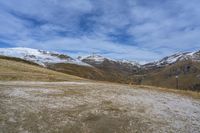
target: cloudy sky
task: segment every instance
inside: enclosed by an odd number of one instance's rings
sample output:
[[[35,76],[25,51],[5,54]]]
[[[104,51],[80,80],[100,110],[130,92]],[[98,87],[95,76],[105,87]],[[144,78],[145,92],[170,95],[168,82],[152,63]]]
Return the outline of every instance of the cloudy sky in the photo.
[[[83,55],[87,55],[93,53],[101,54],[105,56],[114,58],[136,60],[142,62],[156,60],[176,52],[187,51],[194,51],[200,49],[200,0],[0,0],[0,47],[26,47],[63,52],[72,56]]]

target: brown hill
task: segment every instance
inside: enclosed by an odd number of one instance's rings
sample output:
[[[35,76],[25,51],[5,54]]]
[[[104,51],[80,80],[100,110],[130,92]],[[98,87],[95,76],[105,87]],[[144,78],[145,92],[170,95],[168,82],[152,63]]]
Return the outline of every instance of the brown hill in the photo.
[[[6,81],[13,80],[33,81],[66,81],[83,80],[81,78],[74,76],[58,72],[50,70],[46,68],[41,67],[34,63],[17,58],[8,57],[0,56],[0,80]]]
[[[149,85],[165,87],[172,88],[176,88],[176,78],[177,74],[179,76],[178,81],[178,88],[181,89],[192,90],[196,91],[200,91],[200,64],[199,62],[195,62],[191,60],[186,60],[188,61],[181,61],[171,65],[165,67],[154,69],[152,69],[148,71],[143,72],[144,73],[146,72],[146,74],[142,76],[141,80],[142,80],[141,84]]]
[[[115,69],[113,66],[107,66],[103,67],[105,65],[102,65],[102,67],[97,67],[82,66],[74,64],[56,63],[58,64],[49,64],[46,66],[50,69],[65,73],[78,76],[81,77],[89,79],[105,81],[115,82],[122,83],[128,83],[132,80],[129,79],[130,77],[128,72],[126,71],[118,70],[121,68],[117,68],[115,65]]]

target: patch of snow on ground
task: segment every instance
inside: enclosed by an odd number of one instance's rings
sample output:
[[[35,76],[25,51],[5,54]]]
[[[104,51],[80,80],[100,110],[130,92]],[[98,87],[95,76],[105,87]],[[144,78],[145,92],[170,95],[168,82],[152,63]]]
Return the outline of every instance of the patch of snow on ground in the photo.
[[[10,92],[9,96],[11,97],[15,97],[28,98],[30,97],[30,95],[21,89],[17,88],[16,88],[11,92]]]

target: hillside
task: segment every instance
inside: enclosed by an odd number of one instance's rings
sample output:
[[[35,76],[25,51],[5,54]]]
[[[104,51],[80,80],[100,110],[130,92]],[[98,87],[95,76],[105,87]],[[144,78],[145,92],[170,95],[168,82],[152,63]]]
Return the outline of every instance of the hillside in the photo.
[[[176,78],[175,78],[178,74],[179,78],[178,79],[179,89],[184,89],[189,90],[200,91],[200,62],[195,62],[191,60],[186,60],[188,61],[180,61],[174,64],[170,65],[169,66],[155,69],[152,69],[142,73],[146,73],[142,76],[141,80],[141,84],[143,84],[157,86],[172,88],[176,88]]]
[[[128,83],[132,82],[132,80],[129,75],[126,71],[118,71],[119,69],[118,70],[107,67],[102,68],[98,67],[94,67],[82,66],[74,64],[61,63],[57,63],[55,64],[49,64],[48,63],[47,68],[60,72],[64,73],[81,77],[94,80],[106,81],[122,83]]]
[[[89,79],[100,80],[104,80],[105,76],[102,71],[94,67],[84,66],[76,65],[76,64],[60,63],[57,63],[53,64],[49,64],[48,63],[47,68],[57,71],[64,73],[65,73],[78,76],[81,77],[87,78]]]
[[[93,55],[81,59],[81,61],[91,65],[100,70],[104,72],[104,75],[106,75],[106,78],[110,81],[118,82],[123,83],[134,83],[135,81],[135,75],[139,72],[140,68],[140,65],[137,63],[132,61],[122,60],[116,60],[108,58],[98,55]]]
[[[77,80],[81,80],[81,78],[74,76],[61,73],[46,69],[46,68],[41,67],[36,64],[17,58],[13,58],[0,56],[0,80],[7,81],[11,80],[36,81],[66,81]]]

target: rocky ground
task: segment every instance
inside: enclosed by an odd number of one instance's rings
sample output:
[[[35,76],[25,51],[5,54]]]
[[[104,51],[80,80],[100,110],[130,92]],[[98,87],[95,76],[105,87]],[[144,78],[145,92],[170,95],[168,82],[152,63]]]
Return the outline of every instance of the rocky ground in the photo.
[[[116,84],[106,83],[82,82],[33,82],[0,82],[0,133],[63,133],[135,133],[152,133],[150,132],[158,133],[162,132],[177,133],[200,133],[200,100],[174,93],[155,90],[150,90],[132,86]]]

